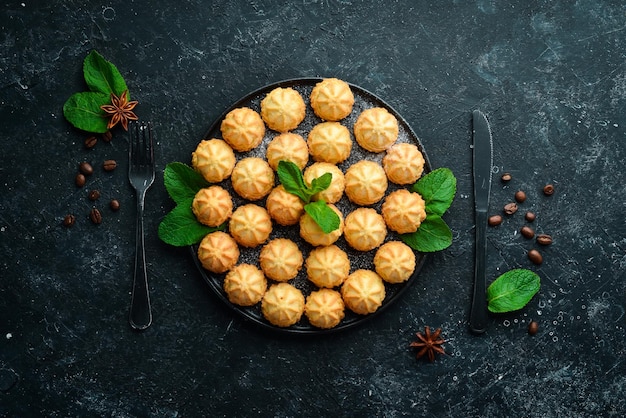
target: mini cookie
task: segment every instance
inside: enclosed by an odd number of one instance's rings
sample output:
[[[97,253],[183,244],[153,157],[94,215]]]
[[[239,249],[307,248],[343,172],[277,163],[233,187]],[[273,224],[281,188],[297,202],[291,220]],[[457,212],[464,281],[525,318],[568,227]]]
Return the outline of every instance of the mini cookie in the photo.
[[[396,118],[384,108],[370,108],[361,113],[354,125],[354,133],[357,143],[367,150],[373,152],[381,152],[387,149],[393,145],[397,139],[399,131],[398,122]]]
[[[235,166],[231,175],[232,186],[236,193],[245,199],[252,200],[258,200],[265,196],[271,191],[274,186],[275,177],[274,172],[267,162],[264,159],[256,157],[248,157],[240,160]]]
[[[349,130],[344,126],[337,122],[324,122],[314,126],[308,135],[307,142],[310,154],[315,161],[326,162],[334,164],[340,163],[346,160],[350,154],[352,146],[352,141]]]
[[[324,329],[329,329],[338,325],[345,316],[344,309],[344,303],[341,294],[337,291],[329,289],[319,289],[321,290],[311,292],[306,299],[305,310],[305,314],[312,326]]]
[[[383,217],[373,209],[369,208],[358,208],[345,217],[344,236],[349,245],[353,248],[359,251],[368,251],[378,247],[382,244],[387,234],[387,229]]]
[[[234,109],[227,114],[221,124],[221,131],[223,139],[235,150],[241,152],[248,151],[258,146],[261,142],[265,134],[265,126],[261,118],[257,112],[247,107],[243,107]]]
[[[261,268],[267,277],[276,281],[283,282],[295,278],[303,264],[303,256],[297,245],[291,240],[284,238],[277,238],[272,240],[262,248],[259,258]]]
[[[211,139],[209,140],[202,140],[192,154],[192,167],[197,171],[210,183],[217,183],[229,177],[236,163],[236,159],[233,150],[225,141],[218,139]]]
[[[306,270],[308,279],[317,286],[323,288],[333,288],[341,285],[349,275],[350,267],[350,262],[347,253],[335,245],[331,245],[314,248],[309,254],[306,261]]]
[[[312,90],[310,96],[310,102],[315,114],[321,118],[328,121],[338,121],[348,116],[352,111],[354,103],[354,96],[350,89],[349,85],[344,81],[334,78],[327,78],[316,84]]]
[[[411,248],[405,244],[399,241],[391,241],[382,245],[377,251],[374,258],[375,271],[380,275],[383,280],[389,283],[401,283],[407,281],[411,276],[415,270],[416,264],[415,254]]]
[[[199,246],[197,254],[198,258],[205,269],[214,273],[223,273],[235,266],[239,258],[240,252],[236,242],[228,233],[217,231],[208,234],[203,238]]]
[[[398,143],[389,148],[382,161],[383,167],[390,181],[394,183],[402,185],[415,183],[423,173],[425,161],[422,154],[415,145],[406,143]]]
[[[238,244],[248,247],[256,247],[267,240],[272,230],[272,224],[271,219],[266,209],[260,206],[253,204],[247,204],[237,208],[233,213],[229,222],[229,232]]]
[[[341,292],[345,305],[355,313],[363,315],[375,312],[381,306],[385,296],[385,288],[382,278],[376,273],[370,270],[359,269],[348,276],[341,288]]]
[[[266,208],[271,218],[275,220],[279,224],[285,226],[297,224],[304,212],[304,204],[299,197],[286,191],[283,185],[278,185],[271,191],[266,200]]]
[[[300,219],[300,236],[311,245],[316,246],[327,246],[336,242],[342,234],[344,225],[343,215],[336,206],[330,204],[329,207],[336,213],[337,213],[340,219],[340,224],[338,228],[326,234],[309,214],[305,212]]]
[[[288,132],[277,136],[268,144],[266,152],[266,157],[269,164],[273,170],[277,170],[279,162],[282,160],[290,161],[297,165],[302,171],[308,162],[309,157],[309,153],[307,144],[303,137],[297,134]]]
[[[350,201],[359,205],[371,205],[381,200],[384,196],[388,186],[387,177],[381,165],[373,161],[363,160],[354,164],[348,168],[345,174],[345,192]]]
[[[231,303],[242,306],[251,306],[259,302],[265,294],[267,287],[267,281],[262,272],[256,266],[249,264],[240,264],[231,269],[226,275],[223,284],[223,288],[226,293],[228,298]]]
[[[301,291],[290,284],[282,282],[271,286],[266,292],[261,303],[261,309],[264,316],[268,321],[274,325],[281,327],[287,327],[292,325],[299,321],[304,311],[305,299]]]
[[[417,193],[408,191],[407,189],[400,189],[391,193],[386,197],[382,207],[382,215],[388,227],[394,231],[401,233],[409,233],[417,231],[422,221],[426,218],[425,203],[422,197]]]
[[[305,116],[306,106],[302,97],[297,91],[291,88],[282,88],[278,87],[271,91],[261,102],[261,117],[270,129],[283,133],[294,129],[304,120]]]
[[[323,162],[316,162],[307,167],[304,172],[303,177],[306,183],[310,186],[313,179],[320,177],[326,173],[330,173],[332,176],[331,185],[326,189],[313,195],[313,200],[322,200],[322,199],[328,203],[335,203],[339,201],[343,195],[345,188],[345,180],[343,172],[334,164]]]
[[[213,185],[207,188],[203,188],[198,191],[195,196],[192,203],[192,211],[200,223],[213,227],[217,227],[226,221],[232,213],[233,207],[232,199],[228,191],[221,187]]]

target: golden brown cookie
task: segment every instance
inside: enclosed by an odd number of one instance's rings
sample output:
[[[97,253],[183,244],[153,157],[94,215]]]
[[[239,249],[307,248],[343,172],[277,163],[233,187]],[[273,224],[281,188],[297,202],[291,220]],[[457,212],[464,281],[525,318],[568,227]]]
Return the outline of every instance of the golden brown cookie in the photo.
[[[268,194],[273,189],[275,180],[274,171],[264,159],[256,157],[247,157],[238,161],[233,170],[231,176],[232,187],[238,195],[246,199],[254,201],[262,198]]]
[[[263,247],[260,253],[259,262],[262,270],[267,277],[273,280],[281,282],[287,281],[296,277],[303,264],[303,255],[296,243],[289,239],[283,238],[277,238],[272,240]]]
[[[381,200],[384,196],[388,186],[387,178],[383,168],[379,163],[367,160],[362,160],[352,165],[346,170],[345,177],[345,192],[350,201],[359,205],[371,205]]]
[[[323,329],[329,329],[338,325],[345,316],[344,309],[344,303],[341,294],[337,291],[329,289],[319,289],[321,290],[311,292],[306,299],[305,309],[305,313],[311,325]]]
[[[308,279],[318,287],[327,288],[333,288],[341,285],[349,275],[350,267],[350,262],[347,253],[334,244],[327,246],[321,246],[314,249],[310,252],[306,260],[306,270]]]
[[[301,218],[299,223],[300,227],[300,236],[309,243],[314,246],[327,246],[336,242],[342,234],[344,225],[343,215],[336,206],[329,204],[330,208],[340,217],[340,227],[334,230],[329,233],[325,233],[321,228],[309,214],[305,212]]]
[[[253,204],[247,204],[237,208],[231,216],[229,223],[229,231],[231,235],[238,244],[247,247],[255,247],[261,244],[267,240],[272,230],[272,224],[271,219],[266,209],[260,206]]]
[[[344,236],[349,245],[353,248],[359,251],[368,251],[378,247],[382,244],[387,234],[387,230],[385,222],[382,216],[373,209],[360,207],[348,214],[345,219],[344,232]]]
[[[377,108],[365,109],[359,116],[354,125],[354,133],[357,143],[367,150],[373,152],[381,152],[392,146],[398,138],[399,128],[397,119],[384,108]]]
[[[287,132],[279,135],[271,140],[267,147],[266,154],[267,161],[273,170],[277,170],[279,162],[283,160],[289,161],[295,164],[302,170],[308,162],[309,154],[307,143],[302,136],[294,133]]]
[[[315,114],[321,118],[328,121],[338,121],[348,116],[352,111],[354,103],[354,96],[348,84],[344,81],[334,78],[327,78],[316,84],[312,90],[310,96],[310,100],[311,106]]]
[[[203,188],[198,191],[195,196],[192,203],[192,211],[200,223],[213,227],[217,227],[226,221],[232,213],[233,207],[232,199],[228,191],[221,187],[213,185],[207,188]]]
[[[344,126],[337,122],[323,122],[314,126],[309,133],[307,140],[310,154],[315,161],[336,164],[340,163],[346,160],[350,154],[352,147],[352,140],[349,130]]]
[[[422,154],[415,145],[406,143],[397,143],[387,150],[386,154],[383,158],[382,163],[384,169],[390,181],[394,183],[402,185],[415,183],[423,173],[425,161]]]
[[[304,211],[304,204],[299,197],[286,191],[282,184],[277,186],[271,191],[266,200],[266,207],[270,217],[276,221],[279,224],[285,226],[297,224]]]
[[[228,298],[231,303],[241,306],[251,306],[260,302],[267,289],[267,281],[262,272],[256,266],[249,264],[240,264],[231,269],[226,275],[223,284],[223,288],[226,293]]]
[[[292,88],[282,88],[278,87],[271,91],[266,96],[261,102],[261,117],[270,129],[283,133],[295,129],[304,119],[306,110],[306,106],[302,97],[297,91]]]
[[[271,323],[279,327],[287,327],[292,325],[299,321],[304,311],[305,299],[301,291],[290,284],[283,282],[271,286],[266,292],[262,300],[261,305],[262,315]]]
[[[417,231],[422,221],[426,218],[425,203],[423,199],[418,193],[412,192],[406,189],[400,189],[391,193],[386,197],[382,207],[382,215],[389,229],[401,233],[409,233]]]
[[[232,268],[237,262],[239,258],[240,252],[236,242],[228,233],[217,231],[208,234],[203,238],[199,246],[197,253],[198,258],[204,268],[209,271],[215,273],[223,273]]]
[[[377,251],[374,258],[375,271],[380,275],[383,280],[389,283],[401,283],[407,281],[411,276],[415,270],[416,264],[415,254],[411,248],[402,242],[398,241],[391,241],[382,245]]]
[[[314,200],[323,200],[328,203],[335,203],[339,201],[343,195],[345,187],[345,180],[343,172],[334,164],[323,162],[315,162],[305,169],[303,176],[306,183],[310,186],[313,179],[320,177],[326,173],[330,173],[332,176],[331,184],[328,188],[315,194],[312,198]]]
[[[341,287],[341,293],[345,304],[349,309],[358,314],[364,315],[375,312],[381,306],[385,296],[385,288],[382,278],[376,273],[370,270],[360,269],[350,274]]]
[[[192,154],[192,167],[197,171],[210,183],[217,183],[229,177],[236,163],[236,158],[232,149],[226,142],[220,139],[211,139],[209,140],[202,140]]]
[[[223,139],[235,150],[241,152],[248,151],[258,146],[261,142],[265,134],[265,126],[262,119],[256,111],[246,107],[233,109],[226,115],[221,124],[221,131]]]

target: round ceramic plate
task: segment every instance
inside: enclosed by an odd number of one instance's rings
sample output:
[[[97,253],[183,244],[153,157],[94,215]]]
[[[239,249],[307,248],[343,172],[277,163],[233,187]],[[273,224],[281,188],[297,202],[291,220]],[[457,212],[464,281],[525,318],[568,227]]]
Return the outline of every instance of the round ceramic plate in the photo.
[[[212,291],[236,314],[264,328],[284,333],[299,334],[317,334],[341,331],[356,326],[381,314],[403,294],[417,278],[426,258],[426,254],[416,252],[416,270],[408,281],[400,284],[386,284],[386,296],[381,307],[374,314],[358,315],[346,308],[345,317],[339,325],[331,329],[320,329],[313,326],[308,322],[305,315],[295,325],[285,328],[274,326],[263,317],[259,303],[251,307],[243,307],[230,303],[223,289],[224,274],[212,274],[204,269],[197,259],[197,245],[191,247],[192,257],[201,275]],[[307,104],[306,118],[293,132],[299,134],[306,140],[309,131],[322,120],[315,115],[309,105],[310,91],[322,78],[303,78],[283,81],[266,86],[250,93],[233,104],[213,123],[203,139],[221,138],[220,125],[226,114],[235,108],[248,107],[260,112],[260,102],[270,91],[278,87],[291,87],[300,93]],[[359,115],[363,110],[374,107],[384,107],[397,118],[399,125],[398,142],[405,142],[415,144],[423,154],[425,161],[424,174],[431,172],[431,165],[420,140],[401,115],[374,94],[355,85],[349,84],[355,99],[352,113],[340,122],[352,132],[352,128]],[[335,243],[349,255],[352,271],[360,268],[373,269],[373,259],[375,251],[361,252],[351,249],[343,237]],[[285,227],[275,224],[270,239],[281,237],[291,239],[299,245],[305,259],[312,247],[299,237],[298,226]],[[364,150],[354,140],[351,154],[348,160],[338,165],[343,172],[353,163],[362,160],[382,161],[384,153],[374,153]],[[266,146],[278,133],[267,129],[262,144],[251,151],[243,153],[236,153],[237,159],[254,156],[265,158]],[[304,267],[296,277],[289,282],[302,291],[305,296],[317,288],[307,279]],[[241,247],[240,263],[248,263],[257,265],[261,246],[251,249]],[[336,205],[345,216],[356,208],[345,195]],[[230,180],[225,180],[219,185],[231,191],[235,207],[248,202],[233,193]],[[386,241],[400,239],[393,231],[389,231]],[[402,187],[389,182],[387,193]],[[371,206],[379,212],[382,200],[378,204]],[[263,200],[255,203],[265,205]]]

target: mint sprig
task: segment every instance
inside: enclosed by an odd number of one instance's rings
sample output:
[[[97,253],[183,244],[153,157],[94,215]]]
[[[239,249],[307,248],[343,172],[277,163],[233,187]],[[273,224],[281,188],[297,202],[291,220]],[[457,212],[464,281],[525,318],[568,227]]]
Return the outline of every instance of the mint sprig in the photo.
[[[503,274],[490,284],[487,290],[488,310],[493,313],[502,313],[514,311],[521,309],[525,306],[540,289],[540,277],[535,273],[526,269],[513,269]]]
[[[456,178],[450,169],[446,168],[438,168],[425,175],[411,187],[411,191],[419,193],[425,201],[425,209],[427,216],[415,233],[400,234],[400,239],[405,243],[415,250],[422,252],[434,252],[446,249],[452,244],[452,232],[442,217],[450,206],[455,196],[456,190]]]
[[[225,229],[225,224],[218,227],[211,227],[201,224],[193,213],[192,204],[196,193],[201,189],[210,185],[201,175],[190,167],[180,162],[173,162],[166,165],[164,172],[164,183],[169,195],[176,203],[175,208],[168,213],[159,224],[158,231],[159,238],[166,243],[176,247],[193,245],[201,241],[204,236],[211,232]]]

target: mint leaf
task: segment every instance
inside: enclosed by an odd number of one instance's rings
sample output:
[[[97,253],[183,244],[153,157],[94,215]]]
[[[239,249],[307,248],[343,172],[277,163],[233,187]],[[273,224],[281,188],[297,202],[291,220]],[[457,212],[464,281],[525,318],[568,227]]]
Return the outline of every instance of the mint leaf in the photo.
[[[339,228],[341,220],[336,212],[323,200],[320,200],[309,203],[304,206],[304,210],[312,217],[315,222],[319,225],[323,232],[327,234]]]
[[[83,71],[85,80],[90,90],[96,92],[104,93],[109,97],[112,92],[118,96],[128,89],[124,79],[115,65],[103,58],[104,57],[94,50],[86,57],[83,63]],[[127,98],[130,102],[130,96],[127,92]]]
[[[99,133],[104,133],[108,131],[107,125],[108,121],[106,113],[99,107],[110,103],[110,96],[107,94],[95,92],[74,93],[65,103],[63,107],[63,112],[65,117],[71,124],[77,128],[88,132]]]
[[[443,215],[450,206],[454,198],[456,191],[456,179],[451,170],[447,168],[439,168],[430,172],[415,183],[412,187],[412,191],[419,193],[425,201],[425,211],[430,214]]]
[[[281,160],[278,165],[277,174],[281,183],[286,191],[297,196],[306,203],[308,203],[311,195],[307,194],[308,189],[304,181],[301,171],[297,165],[290,161]]]
[[[179,247],[184,246],[189,246],[199,242],[209,233],[218,230],[224,229],[224,225],[216,228],[209,227],[198,222],[192,211],[192,206],[193,198],[181,202],[171,211],[166,215],[160,223],[158,229],[159,238],[164,242],[170,245]]]
[[[327,172],[321,176],[312,180],[309,194],[312,196],[317,193],[327,189],[330,185],[332,181],[332,174]]]
[[[400,239],[413,249],[422,252],[436,252],[448,248],[452,242],[452,233],[450,229],[443,219],[438,215],[432,214],[428,214],[426,218],[421,224],[416,232],[405,234],[400,234]]]
[[[169,195],[175,202],[179,204],[189,198],[193,199],[199,190],[210,185],[199,173],[192,168],[180,162],[173,162],[166,165],[164,172],[164,181],[165,187]]]
[[[503,274],[490,284],[487,290],[488,310],[494,313],[501,313],[515,311],[524,307],[540,289],[540,277],[535,273],[526,269],[514,269]]]

